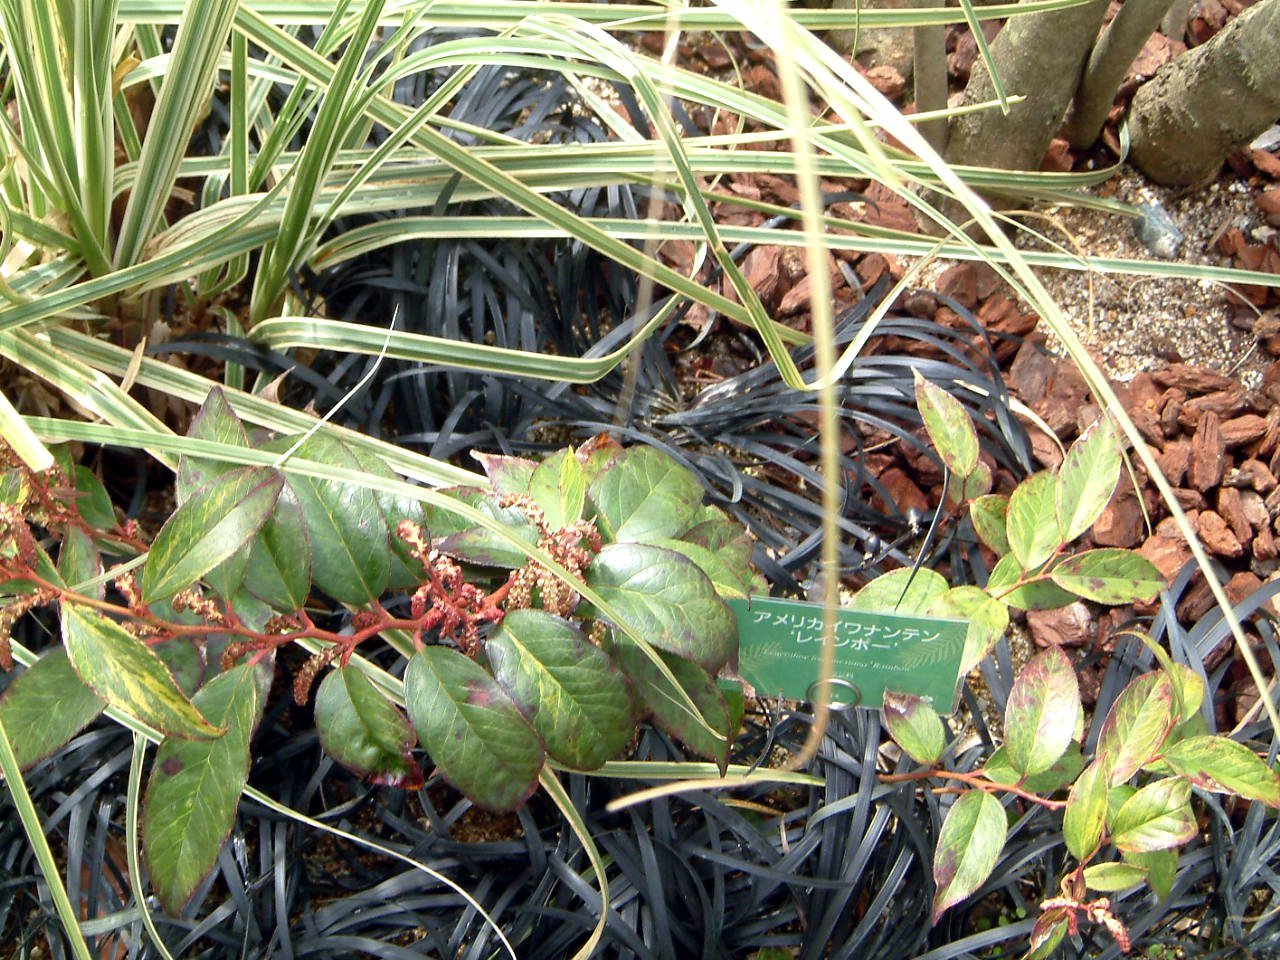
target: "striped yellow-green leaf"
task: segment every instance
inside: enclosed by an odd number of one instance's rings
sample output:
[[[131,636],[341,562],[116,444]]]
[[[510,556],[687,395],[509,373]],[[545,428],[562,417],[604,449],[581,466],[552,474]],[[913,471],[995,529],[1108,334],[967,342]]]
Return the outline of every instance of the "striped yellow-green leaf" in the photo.
[[[280,472],[266,467],[242,467],[217,476],[179,507],[164,525],[152,545],[142,576],[142,593],[145,602],[163,600],[190,586],[253,539],[274,510],[284,482]]]
[[[206,719],[178,687],[168,669],[152,650],[118,624],[99,613],[70,604],[62,604],[63,641],[71,663],[84,683],[110,705],[168,735],[193,739],[205,739],[220,736],[223,730]]]
[[[405,698],[409,714],[426,750],[445,778],[476,804],[497,811],[512,811],[526,800],[535,787],[545,758],[542,742],[507,694],[482,667],[454,649],[430,645],[411,659],[405,674]]]
[[[143,806],[143,839],[149,876],[162,903],[169,912],[178,914],[215,862],[219,851],[233,825],[240,794],[249,773],[249,741],[262,705],[262,685],[258,667],[244,664],[214,678],[195,694],[194,702],[212,720],[225,727],[226,733],[215,740],[199,741],[165,738],[157,752]]]

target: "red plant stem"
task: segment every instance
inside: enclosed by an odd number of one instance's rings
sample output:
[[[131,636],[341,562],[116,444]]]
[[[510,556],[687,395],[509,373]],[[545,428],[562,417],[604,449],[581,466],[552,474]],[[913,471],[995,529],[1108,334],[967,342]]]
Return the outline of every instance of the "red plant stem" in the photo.
[[[890,783],[919,781],[934,777],[939,779],[959,781],[974,789],[978,789],[989,793],[1006,792],[1049,809],[1056,810],[1065,808],[1066,802],[1046,799],[1015,785],[1004,784],[991,780],[980,774],[930,768],[901,774],[883,774],[878,777],[882,783]]]

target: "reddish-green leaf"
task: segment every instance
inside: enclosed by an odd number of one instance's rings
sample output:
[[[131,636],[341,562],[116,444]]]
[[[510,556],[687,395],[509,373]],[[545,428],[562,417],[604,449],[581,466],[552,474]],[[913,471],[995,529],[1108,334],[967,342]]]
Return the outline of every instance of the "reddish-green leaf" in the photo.
[[[595,517],[599,531],[606,542],[648,542],[678,536],[692,526],[703,497],[703,487],[695,475],[669,457],[650,447],[636,447],[625,451],[596,477],[588,492],[590,511]]]
[[[395,534],[401,521],[409,520],[428,533],[424,505],[416,498],[374,490],[374,497],[390,535],[391,552],[389,558],[388,589],[414,589],[427,578],[422,563],[414,555],[408,543]],[[364,474],[384,480],[400,480],[399,476],[377,455],[362,448],[350,448]]]
[[[1006,526],[1009,500],[1005,495],[989,494],[973,500],[969,506],[970,515],[975,531],[984,544],[1000,556],[1007,554],[1010,549]]]
[[[243,425],[227,401],[223,391],[216,387],[209,393],[200,409],[192,420],[186,436],[196,439],[213,441],[235,446],[248,447],[248,439]],[[177,503],[182,505],[199,489],[217,477],[234,469],[236,465],[231,462],[184,456],[180,458],[175,484]]]
[[[472,521],[432,504],[427,511],[427,522],[434,546],[443,553],[464,561],[481,565],[516,568],[524,565],[528,559],[525,553],[490,530],[473,525]],[[510,536],[530,547],[536,546],[541,536],[537,527],[519,505],[500,506],[500,498],[478,488],[456,487],[440,491],[498,521]]]
[[[528,494],[530,480],[537,465],[536,461],[524,458],[489,454],[478,451],[472,451],[472,455],[481,465],[495,492],[501,494]]]
[[[1060,907],[1046,911],[1036,920],[1029,938],[1029,948],[1020,960],[1048,960],[1055,955],[1068,930],[1069,922],[1067,908]]]
[[[423,744],[445,778],[479,806],[498,811],[512,811],[525,801],[534,788],[545,758],[542,742],[507,694],[482,667],[453,649],[430,645],[411,659],[405,675],[405,696],[410,716]]]
[[[926,428],[938,454],[951,472],[959,479],[967,477],[976,467],[979,449],[978,439],[971,418],[961,403],[946,391],[924,379],[918,371],[914,371],[916,403]]]
[[[1122,851],[1147,852],[1175,847],[1192,839],[1197,834],[1197,824],[1189,802],[1191,786],[1188,781],[1177,778],[1164,778],[1142,787],[1122,805],[1115,818],[1111,839],[1115,846]]]
[[[166,599],[187,588],[252,540],[274,509],[284,481],[279,472],[265,467],[244,467],[217,476],[178,508],[161,529],[152,545],[142,574],[142,593],[146,603]]]
[[[634,731],[634,709],[622,674],[602,650],[588,642],[571,623],[540,610],[526,609],[509,612],[498,629],[487,640],[485,649],[494,675],[544,741],[549,756],[583,771],[597,769],[620,752]]]
[[[677,553],[650,544],[618,543],[606,546],[585,570],[586,582],[632,627],[652,645],[700,664],[712,672],[718,671],[736,650],[738,632],[736,619],[709,579],[692,561]]]
[[[1174,743],[1164,751],[1163,759],[1178,773],[1186,777],[1195,785],[1210,791],[1233,794],[1251,800],[1258,800],[1272,807],[1280,807],[1280,775],[1244,745],[1225,736],[1196,736]]]
[[[207,721],[179,688],[160,658],[141,641],[118,624],[96,612],[68,604],[62,604],[62,625],[64,643],[71,662],[82,681],[107,703],[171,736],[198,739],[217,737],[223,732],[220,727]]]
[[[207,873],[211,870],[233,824],[241,791],[249,775],[249,742],[262,705],[262,681],[257,667],[245,664],[213,679],[195,695],[195,701],[208,717],[227,729],[223,736],[211,741],[195,741],[166,738],[157,752],[143,806],[143,843],[151,882],[167,911],[178,914]]]
[[[932,922],[936,924],[942,913],[971,894],[988,878],[1006,841],[1007,823],[1004,808],[994,795],[973,789],[960,795],[948,812],[938,838],[934,859],[933,873],[936,890],[932,908]]]
[[[245,576],[244,589],[277,611],[291,613],[303,606],[309,594],[311,583],[311,543],[300,502],[292,485],[285,481],[274,511],[251,546]]]
[[[920,764],[931,767],[942,754],[945,747],[945,733],[942,723],[934,709],[920,697],[910,694],[901,694],[886,690],[883,697],[883,716],[888,733],[904,751]]]
[[[1055,506],[1056,480],[1053,474],[1042,471],[1023,481],[1010,496],[1007,519],[1007,534],[1012,554],[1024,570],[1033,571],[1045,563],[1064,541],[1058,523]]]
[[[1067,453],[1058,475],[1056,498],[1056,511],[1064,542],[1070,542],[1090,529],[1110,500],[1120,475],[1121,449],[1115,430],[1105,418],[1100,418],[1077,441]]]
[[[680,554],[695,564],[711,581],[718,595],[724,598],[735,598],[744,599],[748,597],[749,587],[743,576],[742,568],[735,568],[732,564],[733,558],[730,552],[716,552],[700,545],[681,539],[666,539],[655,541],[654,545]]]
[[[1080,553],[1066,559],[1055,566],[1051,572],[1052,580],[1060,587],[1087,599],[1106,604],[1117,605],[1150,600],[1164,587],[1164,581],[1158,570],[1144,557],[1133,551],[1115,548],[1101,548]]]
[[[1005,716],[1006,747],[1010,763],[1024,775],[1029,776],[1051,768],[1071,743],[1076,716],[1080,708],[1079,685],[1070,661],[1059,647],[1051,647],[1031,660],[1018,674],[1008,697]]]
[[[25,770],[40,760],[51,755],[96,718],[106,706],[105,702],[86,686],[73,669],[64,648],[58,647],[46,652],[28,668],[16,676],[0,696],[0,719],[11,740],[20,767]]]
[[[87,524],[95,530],[110,530],[116,525],[117,519],[114,506],[109,493],[97,475],[86,466],[76,465],[74,472],[74,479],[77,496],[73,504]]]
[[[323,747],[334,759],[372,783],[412,790],[420,788],[425,783],[420,766],[411,754],[418,738],[408,720],[390,700],[376,689],[371,681],[357,668],[345,667],[330,671],[321,683],[315,699],[315,723]]]
[[[696,752],[716,762],[722,772],[727,768],[730,745],[736,728],[722,691],[713,676],[694,663],[664,653],[661,657],[681,687],[679,692],[636,644],[624,635],[615,634],[611,651],[626,674],[632,680],[641,706],[652,713],[655,724]],[[702,722],[690,713],[681,696],[681,691],[696,707]]]
[[[380,504],[372,490],[357,485],[292,474],[289,481],[300,503],[311,545],[312,575],[315,585],[335,600],[353,604],[364,604],[381,595],[387,587],[391,569],[390,534]],[[360,461],[344,443],[324,434],[315,434],[302,443],[294,454],[298,458],[357,471],[362,469]],[[297,438],[281,437],[264,445],[273,452],[284,452],[292,447]]]
[[[1064,814],[1063,833],[1069,852],[1082,862],[1093,854],[1101,840],[1106,820],[1108,791],[1107,771],[1104,765],[1095,760],[1078,777],[1069,794]]]
[[[1092,890],[1103,893],[1108,893],[1122,891],[1139,885],[1147,879],[1148,869],[1142,866],[1125,862],[1112,861],[1092,865],[1085,868],[1084,877],[1087,887]]]
[[[1108,782],[1113,785],[1123,783],[1159,753],[1176,720],[1173,705],[1173,690],[1168,676],[1162,672],[1152,672],[1138,677],[1123,690],[1109,712],[1099,735],[1097,757],[1104,762],[1109,771]]]

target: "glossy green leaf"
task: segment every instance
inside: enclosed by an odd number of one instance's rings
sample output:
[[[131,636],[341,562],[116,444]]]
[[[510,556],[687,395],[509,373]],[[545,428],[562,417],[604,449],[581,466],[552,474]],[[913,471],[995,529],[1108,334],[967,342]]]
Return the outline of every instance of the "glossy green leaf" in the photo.
[[[312,577],[315,586],[334,599],[344,603],[364,604],[380,596],[387,587],[390,574],[389,532],[380,504],[372,491],[364,487],[294,474],[288,478],[300,503],[311,545]],[[295,455],[300,458],[357,471],[361,469],[360,462],[345,443],[318,432],[301,444]],[[297,438],[281,437],[266,444],[268,451],[282,452],[291,448]]]
[[[1120,892],[1139,885],[1147,879],[1148,870],[1142,866],[1126,862],[1113,861],[1086,866],[1083,874],[1088,889],[1102,893]]]
[[[28,668],[16,676],[0,696],[0,719],[11,740],[20,767],[25,770],[55,752],[101,714],[107,704],[85,685],[72,667],[65,650],[59,646],[46,652]]]
[[[598,529],[606,542],[648,542],[679,536],[692,525],[705,492],[696,476],[667,456],[650,447],[635,447],[625,451],[596,477],[588,492],[591,514],[595,517]]]
[[[914,371],[916,403],[932,443],[944,463],[957,479],[965,478],[973,471],[977,463],[979,448],[977,435],[971,419],[962,404],[946,391],[923,378],[918,371]]]
[[[976,533],[983,543],[999,556],[1007,554],[1010,549],[1006,528],[1009,499],[1005,495],[989,494],[970,501],[969,507],[970,517]]]
[[[1070,791],[1064,813],[1063,834],[1068,850],[1077,860],[1084,861],[1092,855],[1101,841],[1106,821],[1108,792],[1107,771],[1106,766],[1096,760],[1083,770]]]
[[[1116,816],[1112,829],[1112,843],[1122,851],[1147,852],[1175,847],[1187,842],[1196,836],[1198,829],[1194,814],[1188,802],[1191,788],[1190,782],[1177,778],[1164,778],[1142,787],[1122,805]]]
[[[300,502],[291,482],[286,481],[282,488],[274,510],[251,546],[245,576],[245,588],[253,595],[279,612],[292,613],[305,605],[311,586],[312,556],[311,543]]]
[[[1079,684],[1069,659],[1059,647],[1051,647],[1030,660],[1017,675],[1007,700],[1005,716],[1006,748],[1012,766],[1028,777],[1050,768],[1066,750],[1072,739],[1074,723],[1080,707]]]
[[[1007,519],[1007,534],[1012,554],[1024,570],[1033,571],[1042,566],[1064,542],[1058,524],[1055,502],[1057,482],[1053,474],[1042,470],[1022,482],[1010,496]]]
[[[918,569],[900,568],[878,576],[856,592],[847,604],[849,609],[912,615],[925,615],[930,609],[948,590],[948,584],[945,578],[935,571],[922,567]]]
[[[330,756],[369,782],[412,790],[420,789],[424,782],[422,770],[411,754],[418,740],[412,726],[398,708],[360,671],[352,667],[341,667],[327,672],[317,691],[314,704],[315,722],[322,746]]]
[[[143,806],[143,841],[149,875],[158,897],[169,912],[177,915],[214,864],[233,825],[241,791],[247,780],[250,762],[249,741],[262,705],[262,690],[256,667],[245,664],[214,678],[194,696],[196,704],[213,721],[227,728],[223,736],[206,742],[166,738],[157,752]]]
[[[1203,789],[1215,792],[1233,794],[1249,800],[1257,800],[1273,807],[1280,807],[1280,775],[1246,746],[1228,737],[1211,735],[1192,737],[1175,743],[1165,749],[1163,757],[1172,769]]]
[[[695,564],[711,581],[718,595],[724,598],[745,598],[750,594],[748,585],[732,565],[732,557],[724,553],[717,553],[705,547],[679,539],[656,540],[654,545],[680,554]]]
[[[962,655],[959,673],[964,676],[982,661],[1008,630],[1009,622],[1008,607],[980,588],[966,585],[952,588],[930,609],[930,615],[956,617],[968,621],[964,651]]]
[[[540,463],[531,476],[528,490],[529,494],[543,511],[547,528],[557,530],[581,519],[586,500],[587,484],[586,474],[573,449],[566,449],[553,454]]]
[[[74,478],[77,495],[74,504],[81,516],[89,526],[96,530],[111,530],[117,523],[115,509],[109,493],[95,473],[84,465],[77,465],[74,470]]]
[[[1075,442],[1067,453],[1058,474],[1056,493],[1056,513],[1063,541],[1071,542],[1089,530],[1110,501],[1120,475],[1122,451],[1115,429],[1107,419],[1101,417]]]
[[[1070,557],[1057,564],[1051,572],[1051,579],[1060,587],[1087,599],[1106,604],[1117,605],[1152,600],[1165,585],[1163,578],[1151,562],[1137,552],[1118,548],[1101,548],[1083,552]]]
[[[730,747],[736,729],[724,696],[713,676],[694,663],[666,654],[660,655],[685,694],[698,710],[703,722],[692,716],[679,694],[648,656],[627,636],[615,632],[612,652],[625,673],[632,681],[642,708],[651,711],[655,724],[697,753],[714,761],[722,774],[727,769]]]
[[[1147,873],[1146,879],[1152,890],[1161,898],[1167,898],[1172,891],[1173,885],[1177,877],[1179,853],[1175,847],[1169,849],[1146,852],[1129,851],[1122,854],[1124,860],[1146,869]]]
[[[634,732],[634,708],[623,676],[604,652],[592,644],[571,623],[540,610],[528,609],[511,611],[484,645],[493,675],[542,738],[549,756],[562,763],[583,770],[597,769],[620,752]]]
[[[918,696],[897,693],[886,690],[884,694],[882,712],[886,728],[893,739],[912,759],[923,766],[932,766],[943,753],[947,741],[942,722],[933,707]]]
[[[1007,822],[1004,808],[994,795],[977,790],[972,790],[961,794],[946,815],[936,846],[933,869],[936,890],[932,908],[932,921],[935,925],[945,911],[971,894],[987,879],[994,867],[1005,842],[1007,831]]]
[[[213,568],[203,575],[202,579],[218,596],[229,600],[234,598],[240,591],[244,583],[253,540],[250,540]]]
[[[1097,755],[1109,768],[1109,783],[1115,785],[1125,782],[1160,751],[1176,719],[1173,708],[1173,692],[1168,676],[1162,672],[1152,672],[1138,677],[1123,690],[1109,712],[1098,736]]]
[[[374,490],[374,496],[390,535],[391,552],[387,587],[394,590],[416,588],[427,576],[421,562],[414,556],[410,547],[396,532],[401,521],[408,520],[417,525],[427,536],[431,534],[422,502],[414,498]],[[383,480],[397,480],[401,479],[383,460],[365,448],[351,448],[363,473]]]
[[[606,546],[585,570],[586,583],[653,646],[698,663],[715,672],[736,652],[737,622],[732,612],[716,592],[711,580],[691,561],[676,553],[650,544],[618,543]]]
[[[220,727],[206,720],[181,691],[157,654],[118,624],[98,613],[65,603],[62,607],[62,626],[64,642],[71,662],[82,681],[107,703],[171,736],[196,739],[216,737],[222,733]]]
[[[210,391],[201,407],[193,418],[187,433],[188,437],[247,447],[249,443],[244,426],[228,402],[221,387]],[[234,469],[236,465],[230,462],[183,456],[179,460],[179,466],[175,481],[177,502],[182,505],[199,489],[214,479]]]
[[[527,556],[503,539],[486,529],[471,526],[470,522],[441,508],[432,507],[427,510],[427,524],[435,547],[449,556],[479,565],[518,568],[527,563]],[[497,497],[479,489],[458,487],[440,491],[452,496],[501,522],[510,534],[531,547],[536,546],[541,536],[538,529],[523,510],[517,505],[501,506]]]
[[[482,667],[455,650],[440,646],[429,646],[411,658],[405,676],[405,700],[421,742],[444,777],[477,805],[497,811],[513,811],[532,793],[545,758],[542,742],[507,694]]]
[[[252,540],[272,513],[283,485],[283,478],[278,471],[263,467],[244,467],[222,474],[197,491],[175,511],[156,536],[144,567],[141,586],[144,601],[149,602],[166,599],[191,586],[208,572]]]

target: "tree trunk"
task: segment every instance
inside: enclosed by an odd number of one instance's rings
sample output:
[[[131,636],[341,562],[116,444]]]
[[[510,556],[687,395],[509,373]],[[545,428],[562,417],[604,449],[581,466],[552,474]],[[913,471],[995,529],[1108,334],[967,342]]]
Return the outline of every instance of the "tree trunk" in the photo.
[[[1135,96],[1130,109],[1131,162],[1154,181],[1169,185],[1194,183],[1213,175],[1228,154],[1248,143],[1280,117],[1280,0],[1259,0],[1207,42],[1164,66]]]
[[[950,163],[1014,169],[1037,169],[1079,83],[1085,60],[1099,31],[1108,0],[1095,0],[1085,5],[1055,12],[1013,17],[990,45],[996,67],[1009,95],[1020,94],[1027,98],[1012,106],[1006,116],[996,107],[953,119],[946,157]],[[996,98],[985,63],[977,62],[963,98],[966,105]]]

